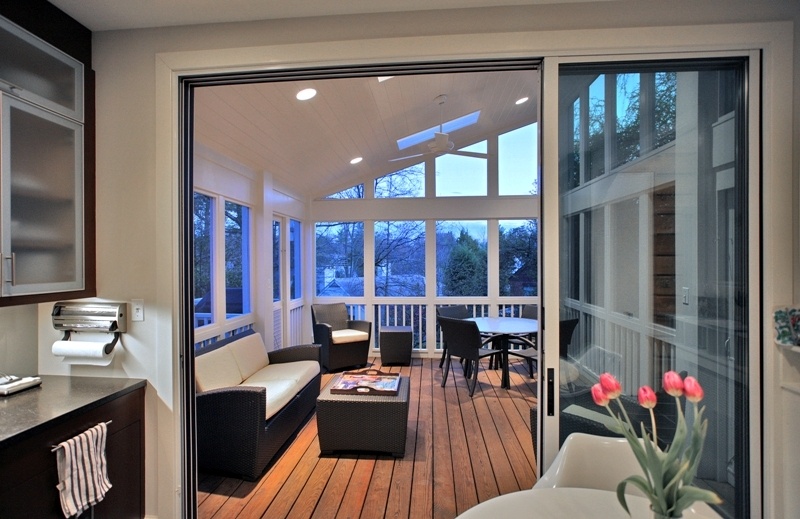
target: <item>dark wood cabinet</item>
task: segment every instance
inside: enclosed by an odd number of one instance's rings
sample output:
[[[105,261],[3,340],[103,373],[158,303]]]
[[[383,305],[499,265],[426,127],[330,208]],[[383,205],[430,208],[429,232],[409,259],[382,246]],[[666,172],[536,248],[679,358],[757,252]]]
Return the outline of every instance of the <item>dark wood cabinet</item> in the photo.
[[[144,404],[145,382],[141,380],[85,377],[42,376],[43,385],[0,399],[0,513],[2,519],[25,518],[64,518],[59,499],[56,457],[53,446],[82,432],[100,422],[109,422],[106,450],[108,474],[112,487],[101,502],[94,507],[93,518],[140,518],[144,516]],[[91,517],[92,511],[88,510],[79,517]]]

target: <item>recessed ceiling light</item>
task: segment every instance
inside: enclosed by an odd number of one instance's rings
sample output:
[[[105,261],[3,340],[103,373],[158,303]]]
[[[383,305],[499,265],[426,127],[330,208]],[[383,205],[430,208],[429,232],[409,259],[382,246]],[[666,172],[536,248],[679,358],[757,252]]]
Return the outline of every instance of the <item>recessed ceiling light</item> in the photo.
[[[529,99],[528,97],[524,97],[519,99],[514,103],[517,105],[523,104],[524,103],[528,101]]]
[[[361,157],[354,157],[349,163],[354,165],[359,163],[364,159]]]
[[[296,96],[297,99],[302,101],[312,99],[317,93],[316,89],[311,88],[307,88],[298,92]]]

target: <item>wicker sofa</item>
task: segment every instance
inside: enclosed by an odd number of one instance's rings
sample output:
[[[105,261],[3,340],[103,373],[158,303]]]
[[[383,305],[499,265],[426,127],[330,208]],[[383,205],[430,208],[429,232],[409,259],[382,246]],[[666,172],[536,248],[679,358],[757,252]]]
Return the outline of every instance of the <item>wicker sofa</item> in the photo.
[[[198,467],[201,471],[235,476],[252,481],[259,477],[273,458],[314,409],[320,390],[321,374],[318,345],[303,345],[267,352],[260,334],[253,332],[246,332],[214,344],[195,356],[195,365]]]

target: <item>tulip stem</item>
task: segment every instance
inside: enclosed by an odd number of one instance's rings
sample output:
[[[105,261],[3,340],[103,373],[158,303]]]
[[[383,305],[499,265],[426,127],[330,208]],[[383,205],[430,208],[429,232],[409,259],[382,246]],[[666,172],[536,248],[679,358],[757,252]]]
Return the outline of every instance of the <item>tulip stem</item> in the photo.
[[[657,432],[656,421],[654,413],[653,408],[650,408],[649,411],[651,419],[652,430],[653,438],[653,442],[656,447],[658,447],[658,439]]]

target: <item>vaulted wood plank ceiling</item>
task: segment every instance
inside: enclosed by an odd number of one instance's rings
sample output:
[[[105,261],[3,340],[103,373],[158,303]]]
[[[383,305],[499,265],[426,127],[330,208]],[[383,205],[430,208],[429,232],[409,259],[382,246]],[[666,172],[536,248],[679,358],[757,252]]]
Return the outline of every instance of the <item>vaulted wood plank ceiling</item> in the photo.
[[[276,183],[298,196],[317,198],[420,162],[422,157],[392,162],[396,158],[429,151],[427,141],[402,151],[398,147],[398,139],[479,110],[480,116],[476,124],[450,132],[449,137],[458,149],[537,121],[538,99],[540,90],[538,72],[530,70],[399,75],[380,82],[377,76],[253,83],[199,87],[195,93],[195,141],[255,171],[272,175]],[[309,101],[299,101],[294,97],[298,91],[310,87],[317,89],[317,95]],[[356,166],[349,163],[355,157],[364,157]],[[447,95],[445,104],[439,104],[437,96]],[[520,105],[514,103],[526,96],[530,100]]]

